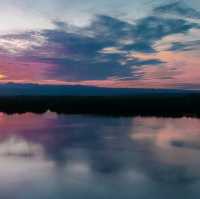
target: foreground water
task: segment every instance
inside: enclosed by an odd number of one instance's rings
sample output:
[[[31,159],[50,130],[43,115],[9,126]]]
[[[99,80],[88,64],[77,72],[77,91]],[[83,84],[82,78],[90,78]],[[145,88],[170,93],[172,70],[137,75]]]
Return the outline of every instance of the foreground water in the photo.
[[[144,118],[140,117],[130,118],[119,118],[103,117],[59,115],[49,112],[42,115],[38,115],[29,113],[21,115],[6,115],[2,113],[0,116],[0,198],[7,199],[64,199],[68,198],[73,199],[102,199],[106,198],[121,199],[142,199],[195,198],[200,198],[200,119],[184,118],[177,119],[167,118]]]

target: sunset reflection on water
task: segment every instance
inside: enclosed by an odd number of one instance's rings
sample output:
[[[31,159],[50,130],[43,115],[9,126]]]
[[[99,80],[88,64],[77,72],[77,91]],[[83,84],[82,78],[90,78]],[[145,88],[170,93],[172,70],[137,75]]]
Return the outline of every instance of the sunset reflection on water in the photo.
[[[67,197],[74,198],[167,198],[180,198],[184,197],[191,198],[199,198],[200,174],[199,168],[200,164],[200,120],[196,118],[160,118],[150,117],[120,118],[72,115],[58,115],[54,113],[49,112],[39,115],[30,113],[10,115],[0,113],[0,198],[49,198],[54,198],[63,199]]]

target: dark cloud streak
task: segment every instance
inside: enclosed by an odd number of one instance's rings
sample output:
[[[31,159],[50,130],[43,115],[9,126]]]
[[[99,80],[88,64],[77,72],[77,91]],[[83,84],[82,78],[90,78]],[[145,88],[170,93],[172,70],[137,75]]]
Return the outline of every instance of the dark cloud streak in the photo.
[[[155,12],[161,14],[165,13],[166,14],[173,14],[186,17],[189,18],[200,19],[200,12],[196,10],[195,9],[190,7],[183,2],[182,1],[178,1],[176,2],[160,6],[155,8],[154,11]]]
[[[55,65],[56,66],[46,71],[45,75],[49,78],[66,81],[81,80],[104,80],[114,76],[120,78],[124,78],[132,76],[132,80],[139,78],[138,74],[134,74],[138,67],[152,65],[159,65],[163,64],[163,61],[158,59],[151,59],[143,60],[136,57],[127,58],[130,53],[156,53],[157,51],[154,46],[156,42],[158,42],[165,37],[176,34],[184,34],[195,28],[199,28],[199,24],[184,19],[176,18],[167,18],[162,16],[161,13],[171,12],[188,17],[198,18],[200,13],[179,3],[175,3],[155,8],[154,11],[157,15],[148,16],[138,20],[134,23],[130,23],[110,16],[106,16],[102,15],[96,16],[92,23],[88,27],[80,28],[71,27],[66,23],[59,21],[54,21],[55,29],[50,29],[42,30],[39,32],[30,32],[19,34],[7,35],[1,36],[1,38],[8,39],[18,39],[30,41],[36,35],[44,38],[45,42],[40,46],[36,46],[32,49],[28,49],[25,51],[18,53],[16,56],[37,62]],[[183,51],[193,49],[196,45],[193,43],[184,43],[174,42],[169,50],[172,51]],[[102,52],[106,49],[111,49],[108,53]],[[120,51],[117,53],[113,49],[117,49]]]

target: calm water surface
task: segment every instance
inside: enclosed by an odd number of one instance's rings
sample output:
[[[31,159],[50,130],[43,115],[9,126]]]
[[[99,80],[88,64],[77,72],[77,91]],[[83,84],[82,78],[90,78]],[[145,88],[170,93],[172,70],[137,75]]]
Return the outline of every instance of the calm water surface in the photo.
[[[0,198],[5,199],[64,199],[68,198],[73,199],[143,199],[163,199],[173,198],[178,199],[189,198],[200,198],[200,119],[184,118],[177,119],[165,118],[145,118],[141,117],[129,118],[117,118],[88,116],[58,115],[49,112],[42,115],[38,115],[29,113],[20,115],[10,115],[0,114]]]

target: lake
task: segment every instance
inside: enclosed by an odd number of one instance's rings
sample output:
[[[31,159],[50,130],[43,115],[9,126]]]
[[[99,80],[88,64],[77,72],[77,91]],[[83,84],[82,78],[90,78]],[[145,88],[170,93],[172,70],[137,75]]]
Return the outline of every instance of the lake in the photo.
[[[68,198],[73,199],[146,199],[193,198],[191,199],[200,198],[200,119],[192,118],[167,118],[145,117],[110,117],[79,115],[58,115],[54,113],[48,112],[41,115],[32,113],[8,115],[0,112],[0,198],[5,199],[33,199],[37,198],[46,199],[64,199]]]

